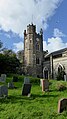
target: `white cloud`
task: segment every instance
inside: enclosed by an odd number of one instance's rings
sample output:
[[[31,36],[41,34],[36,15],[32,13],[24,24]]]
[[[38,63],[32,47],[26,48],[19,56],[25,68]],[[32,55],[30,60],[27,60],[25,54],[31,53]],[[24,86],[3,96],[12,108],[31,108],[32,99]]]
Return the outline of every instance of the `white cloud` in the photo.
[[[56,51],[67,47],[67,42],[65,43],[64,43],[62,38],[60,37],[64,37],[67,36],[58,30],[60,29],[54,29],[54,35],[55,37],[48,38],[48,39],[47,43],[46,41],[43,41],[43,49],[44,51],[47,50],[50,52]],[[58,31],[58,32],[57,33],[57,31]]]
[[[51,1],[47,0],[28,0],[30,1],[26,0],[0,0],[0,25],[3,29],[7,31],[11,29],[13,32],[17,33],[22,34],[23,31],[26,27],[28,23],[29,24],[32,20],[32,14],[33,16],[33,21],[36,25],[37,23],[37,28],[39,31],[40,27],[42,27],[46,29],[47,25],[47,21],[49,17],[50,17],[54,14],[55,10],[58,6],[62,0],[49,0]],[[44,22],[44,26],[43,24]]]
[[[15,43],[13,44],[14,48],[13,51],[15,52],[19,52],[17,51],[23,50],[24,46],[24,43],[22,42],[17,42],[19,43]]]
[[[54,37],[65,37],[67,36],[63,33],[57,28],[55,28],[54,31]]]

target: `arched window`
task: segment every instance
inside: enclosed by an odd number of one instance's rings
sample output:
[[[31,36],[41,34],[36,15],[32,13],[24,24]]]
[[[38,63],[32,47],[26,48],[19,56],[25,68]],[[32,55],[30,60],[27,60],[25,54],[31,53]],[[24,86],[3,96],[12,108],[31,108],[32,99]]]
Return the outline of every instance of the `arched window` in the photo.
[[[58,73],[61,73],[62,71],[62,66],[60,64],[58,68]]]
[[[58,70],[58,75],[57,79],[60,80],[64,80],[65,70],[64,71],[65,67],[63,65],[59,65]]]
[[[39,45],[40,44],[36,43],[36,50],[39,50]]]

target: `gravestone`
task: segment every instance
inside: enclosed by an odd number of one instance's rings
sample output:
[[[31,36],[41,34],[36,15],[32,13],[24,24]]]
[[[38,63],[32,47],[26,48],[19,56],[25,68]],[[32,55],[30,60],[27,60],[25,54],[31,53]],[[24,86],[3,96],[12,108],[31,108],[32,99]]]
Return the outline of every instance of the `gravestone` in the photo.
[[[0,81],[1,82],[6,82],[6,74],[1,74]]]
[[[24,79],[24,84],[30,84],[30,79],[26,77]]]
[[[42,88],[42,80],[44,79],[40,79],[40,85]]]
[[[64,81],[67,81],[67,76],[65,74],[64,77]]]
[[[60,113],[64,111],[65,110],[67,110],[67,98],[62,98],[64,99],[60,99],[58,102],[58,113]]]
[[[2,86],[0,86],[0,97],[3,97],[8,96],[8,87],[4,85]]]
[[[42,91],[46,91],[44,92],[49,91],[49,80],[47,79],[42,79],[41,81],[42,87]]]
[[[9,82],[8,84],[8,88],[13,89],[15,87],[13,82]]]
[[[31,88],[31,84],[24,84],[23,86],[22,95],[25,95],[26,96],[30,94]]]
[[[30,95],[31,88],[30,79],[26,77],[25,76],[24,81],[22,92],[22,95],[26,95],[26,96]]]
[[[45,79],[45,91],[49,91],[49,80],[47,79]]]

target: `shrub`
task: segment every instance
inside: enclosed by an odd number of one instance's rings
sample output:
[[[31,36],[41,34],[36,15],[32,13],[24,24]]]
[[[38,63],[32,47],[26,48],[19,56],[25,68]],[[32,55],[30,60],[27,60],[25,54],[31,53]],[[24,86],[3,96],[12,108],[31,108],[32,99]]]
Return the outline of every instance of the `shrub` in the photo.
[[[28,77],[30,78],[30,82],[34,84],[39,84],[40,82],[40,78],[35,77],[37,78],[33,77]]]
[[[22,76],[23,75],[19,75],[18,78],[19,82],[22,81],[20,82],[24,82],[24,75]]]
[[[60,83],[56,85],[58,86],[56,87],[58,91],[63,91],[67,89],[66,85],[64,83]]]
[[[18,82],[18,76],[13,76],[13,82]]]
[[[0,85],[4,85],[4,82],[0,82]]]
[[[58,73],[56,79],[57,77],[58,82],[60,80],[64,80],[64,77],[65,73],[66,72],[62,71]]]
[[[12,77],[7,77],[6,79],[6,83],[7,83],[12,81]]]

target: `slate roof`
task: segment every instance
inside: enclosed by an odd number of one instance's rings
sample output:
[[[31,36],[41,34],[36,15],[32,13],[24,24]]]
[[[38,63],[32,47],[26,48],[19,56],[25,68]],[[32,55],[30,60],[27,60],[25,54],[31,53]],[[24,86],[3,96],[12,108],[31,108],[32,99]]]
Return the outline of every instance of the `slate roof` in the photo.
[[[49,54],[45,55],[45,58],[50,56],[50,55],[54,56],[59,55],[66,51],[67,51],[67,48],[63,48],[65,49],[62,49],[55,51],[51,53],[47,53]]]

